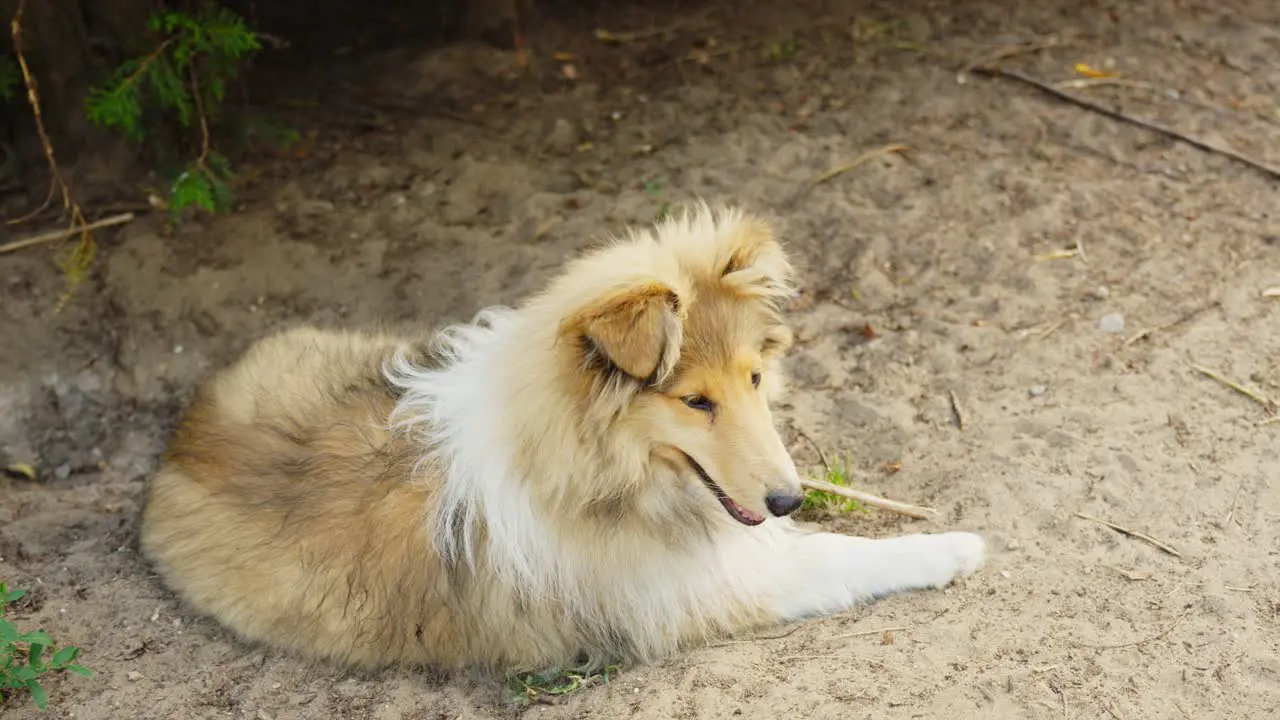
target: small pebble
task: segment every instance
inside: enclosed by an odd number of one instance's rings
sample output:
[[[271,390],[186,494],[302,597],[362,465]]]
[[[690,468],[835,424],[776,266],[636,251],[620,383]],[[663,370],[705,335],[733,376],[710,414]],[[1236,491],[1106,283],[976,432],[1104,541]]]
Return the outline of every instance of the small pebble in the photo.
[[[1020,549],[1021,545],[1017,540],[1009,540],[1006,545],[1006,548],[1011,551]]]
[[[1090,292],[1091,297],[1098,300],[1105,300],[1109,298],[1110,292],[1106,286],[1099,286]]]
[[[1030,396],[1034,397],[1038,397],[1044,395],[1047,391],[1047,387],[1042,385],[1038,385],[1036,386],[1032,386],[1029,391]]]
[[[1099,328],[1102,332],[1110,334],[1119,334],[1124,332],[1125,326],[1125,322],[1123,316],[1118,313],[1110,313],[1105,315],[1100,319]]]
[[[1003,570],[999,572],[1001,576],[1006,579],[1010,578],[1011,576],[1010,572],[1006,570]]]
[[[136,671],[129,671],[127,674],[127,680],[135,682],[140,680],[144,677],[140,672]]]

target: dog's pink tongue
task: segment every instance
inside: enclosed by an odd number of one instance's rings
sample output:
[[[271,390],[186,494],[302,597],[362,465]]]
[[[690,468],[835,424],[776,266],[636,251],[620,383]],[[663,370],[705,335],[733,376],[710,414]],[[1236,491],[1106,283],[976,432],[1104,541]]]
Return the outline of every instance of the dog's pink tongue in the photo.
[[[727,502],[732,505],[734,511],[742,518],[753,524],[758,524],[764,521],[763,516],[747,509],[730,498],[726,498]]]

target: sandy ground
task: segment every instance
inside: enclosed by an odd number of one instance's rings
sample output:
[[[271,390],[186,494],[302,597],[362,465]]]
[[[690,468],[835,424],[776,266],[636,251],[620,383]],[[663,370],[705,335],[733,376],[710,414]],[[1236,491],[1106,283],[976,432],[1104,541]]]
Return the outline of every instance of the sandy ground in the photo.
[[[613,48],[591,37],[591,22],[545,22],[536,36],[544,48],[576,53],[573,81],[553,64],[539,89],[511,79],[512,54],[468,46],[350,61],[291,92],[322,101],[319,112],[280,113],[308,136],[306,157],[257,161],[240,213],[163,233],[163,217],[146,217],[104,237],[101,259],[91,280],[61,316],[51,312],[62,283],[42,249],[0,256],[0,455],[37,466],[43,480],[0,479],[0,578],[34,591],[14,617],[80,646],[96,677],[52,680],[50,717],[105,718],[775,718],[1280,718],[1280,428],[1258,404],[1191,369],[1197,362],[1271,397],[1280,397],[1280,300],[1262,294],[1280,283],[1280,189],[1276,177],[995,77],[957,78],[958,67],[1013,43],[1059,38],[1067,44],[1005,58],[1000,66],[1052,81],[1075,78],[1078,62],[1145,84],[1077,88],[1071,91],[1280,166],[1280,7],[1269,0],[1120,3],[873,2],[837,9],[806,3],[725,6],[667,37]],[[513,705],[501,685],[410,670],[353,676],[240,645],[165,593],[135,550],[139,497],[176,414],[199,377],[269,329],[297,321],[357,324],[383,319],[464,320],[484,304],[514,301],[540,285],[571,251],[692,197],[740,203],[777,221],[801,267],[805,293],[791,312],[800,340],[789,366],[797,381],[780,419],[799,464],[817,473],[818,453],[849,453],[861,488],[942,510],[936,522],[877,514],[813,518],[838,529],[877,535],[958,528],[985,533],[993,551],[985,571],[948,591],[898,597],[776,637],[701,649],[653,667],[637,667],[551,704]],[[911,146],[909,154],[883,154],[805,192],[823,172],[892,142]],[[602,23],[630,30],[673,20],[617,7]],[[1077,516],[1078,512],[1149,534],[1177,555]],[[5,718],[38,717],[25,698],[0,707]],[[710,35],[718,39],[706,63],[684,60]]]

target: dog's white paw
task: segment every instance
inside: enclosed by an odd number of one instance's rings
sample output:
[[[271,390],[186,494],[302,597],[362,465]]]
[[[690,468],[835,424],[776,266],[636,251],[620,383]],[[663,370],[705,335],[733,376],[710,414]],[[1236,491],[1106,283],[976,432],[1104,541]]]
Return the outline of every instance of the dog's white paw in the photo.
[[[904,586],[922,588],[943,588],[955,580],[973,574],[984,564],[986,552],[986,544],[982,537],[969,532],[949,532],[937,534],[922,534],[897,538],[901,543],[897,560]]]
[[[977,534],[965,532],[951,532],[938,536],[947,539],[949,548],[955,563],[955,571],[952,579],[966,577],[974,573],[982,567],[985,561],[986,553],[986,544],[984,539]]]

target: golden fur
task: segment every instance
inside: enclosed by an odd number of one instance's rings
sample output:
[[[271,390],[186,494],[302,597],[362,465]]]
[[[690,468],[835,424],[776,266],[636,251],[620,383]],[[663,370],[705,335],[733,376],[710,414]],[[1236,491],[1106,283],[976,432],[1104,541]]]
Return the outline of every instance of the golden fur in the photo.
[[[777,303],[790,292],[791,267],[767,225],[736,212],[701,209],[577,258],[545,290],[516,309],[493,309],[431,338],[299,328],[266,338],[201,386],[148,490],[140,544],[167,584],[195,609],[215,618],[239,636],[311,658],[364,667],[395,663],[540,669],[581,659],[653,659],[694,643],[769,623],[835,611],[893,590],[938,586],[977,567],[971,537],[950,537],[952,554],[926,536],[909,536],[897,545],[800,531],[767,499],[799,496],[798,475],[774,427],[766,399],[780,381],[772,366],[791,341]],[[871,580],[860,585],[841,553],[878,552],[859,561]],[[919,577],[891,575],[903,561],[923,563]]]

